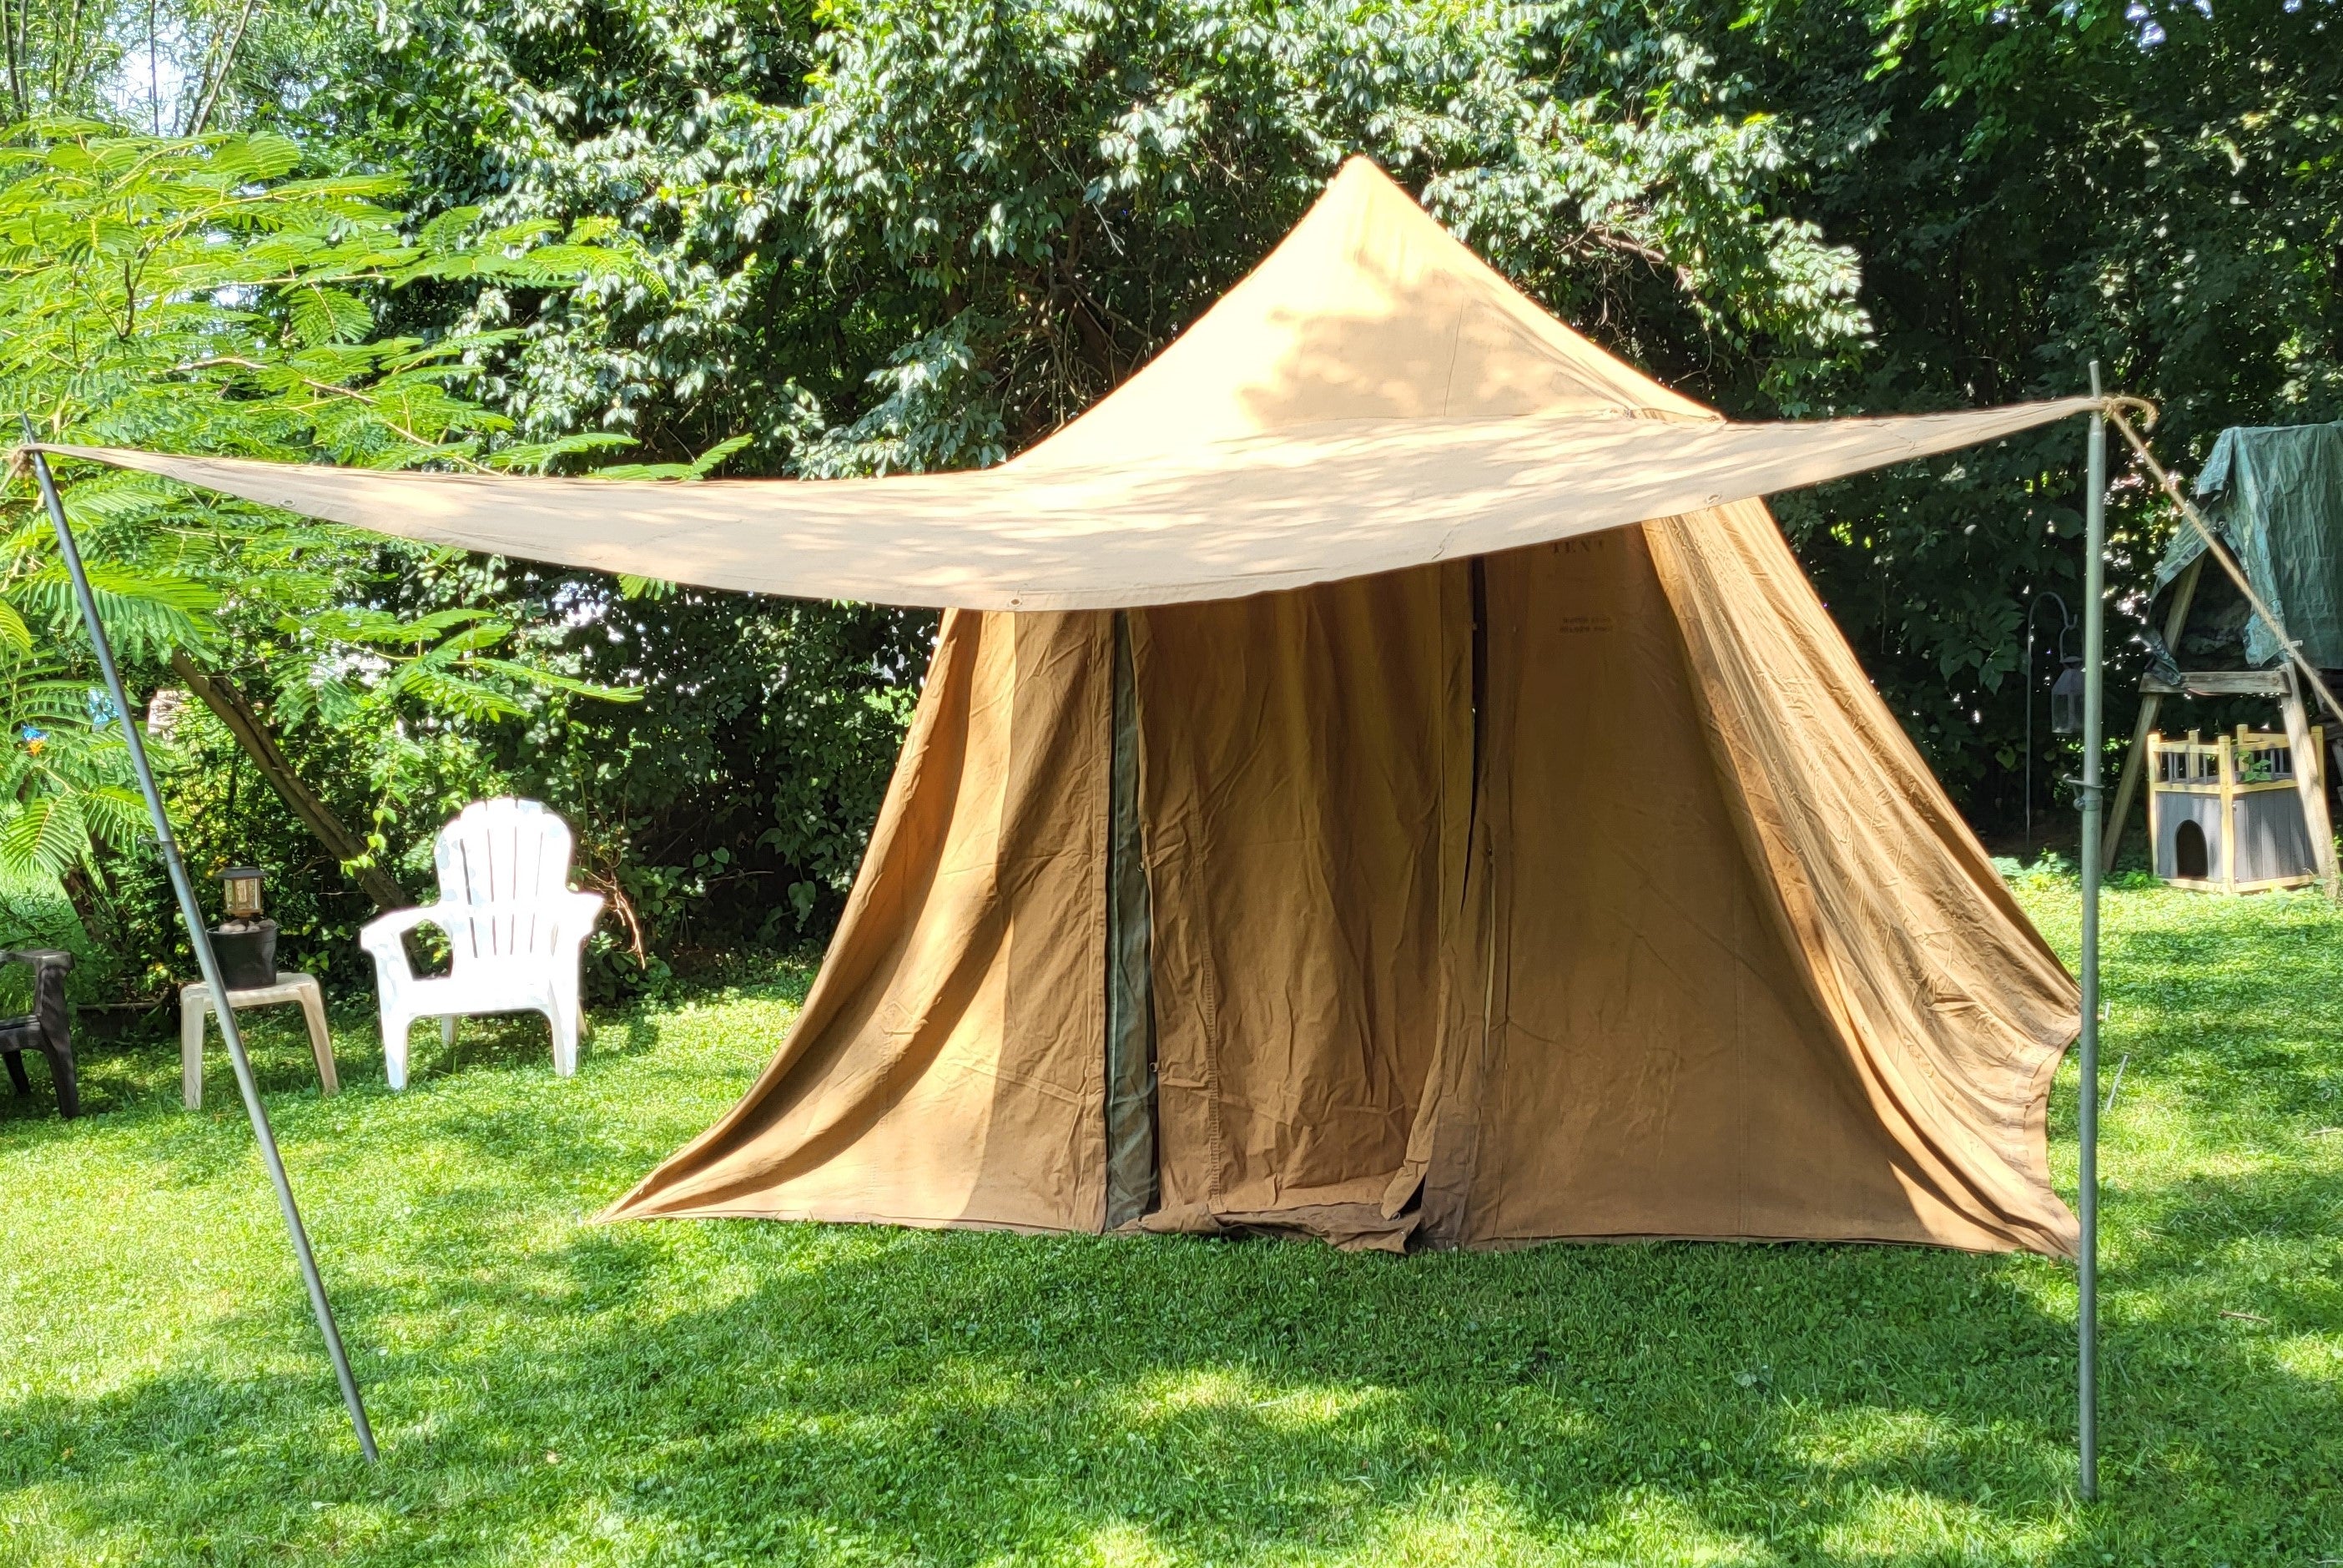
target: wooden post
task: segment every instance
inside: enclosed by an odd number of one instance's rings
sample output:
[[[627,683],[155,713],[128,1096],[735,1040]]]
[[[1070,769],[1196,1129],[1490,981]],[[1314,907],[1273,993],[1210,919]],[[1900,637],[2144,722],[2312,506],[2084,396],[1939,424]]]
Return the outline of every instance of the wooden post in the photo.
[[[2148,836],[2149,864],[2151,874],[2161,875],[2157,860],[2163,840],[2161,819],[2161,793],[2155,787],[2161,779],[2159,757],[2163,739],[2159,731],[2151,730],[2145,739],[2145,748],[2136,747],[2136,752],[2144,749],[2150,765],[2159,767],[2158,777],[2150,779],[2147,800],[2147,829]]]
[[[2337,855],[2326,794],[2322,733],[2309,725],[2298,678],[2290,663],[2286,667],[2287,692],[2281,700],[2289,747],[2293,756],[2295,779],[2303,805],[2304,816],[2322,887],[2331,899],[2338,893]]]
[[[2140,784],[2146,761],[2147,738],[2155,729],[2160,711],[2161,695],[2142,693],[2131,747],[2127,753],[2108,823],[2103,855],[2102,873],[2111,870],[2126,829],[2130,803]],[[2183,631],[2206,559],[2200,553],[2175,581],[2172,604],[2166,618],[2164,638],[2167,647],[2178,658],[2177,641]]]
[[[2236,890],[2236,850],[2235,811],[2237,756],[2237,737],[2227,732],[2217,737],[2218,750],[2218,803],[2222,861],[2221,880],[2224,893],[2234,894]]]

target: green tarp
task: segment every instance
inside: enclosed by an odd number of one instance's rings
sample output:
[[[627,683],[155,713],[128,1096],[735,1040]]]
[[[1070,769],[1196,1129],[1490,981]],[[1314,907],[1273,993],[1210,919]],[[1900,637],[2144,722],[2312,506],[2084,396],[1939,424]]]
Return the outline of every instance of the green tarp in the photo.
[[[2258,590],[2312,664],[2323,668],[2343,668],[2343,422],[2288,427],[2232,427],[2221,433],[2196,485],[2198,504]],[[2204,541],[2195,528],[2184,527],[2175,535],[2157,570],[2159,591],[2204,551]],[[2284,654],[2276,636],[2258,615],[2247,618],[2245,633],[2247,661],[2257,668],[2277,664]]]

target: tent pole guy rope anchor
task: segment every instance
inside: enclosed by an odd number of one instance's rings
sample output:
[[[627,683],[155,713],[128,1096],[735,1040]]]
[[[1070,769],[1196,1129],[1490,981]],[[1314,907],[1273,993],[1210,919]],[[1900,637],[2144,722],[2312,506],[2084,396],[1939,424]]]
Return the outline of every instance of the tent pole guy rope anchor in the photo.
[[[213,997],[221,1000],[216,1012],[244,1104],[295,1251],[315,1316],[325,1341],[362,1453],[370,1464],[379,1459],[376,1442],[243,1043],[196,895],[176,841],[96,607],[93,590],[44,453],[27,453],[109,695],[118,718],[201,974]],[[39,438],[28,416],[20,416],[28,449]]]

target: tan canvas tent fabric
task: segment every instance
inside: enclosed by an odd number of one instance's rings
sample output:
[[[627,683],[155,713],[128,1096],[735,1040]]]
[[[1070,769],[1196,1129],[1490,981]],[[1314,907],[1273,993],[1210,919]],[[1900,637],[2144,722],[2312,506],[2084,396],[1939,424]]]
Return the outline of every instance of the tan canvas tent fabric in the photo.
[[[1354,162],[1284,245],[1154,364],[1035,451],[989,473],[859,481],[651,487],[290,468],[88,453],[395,534],[721,586],[954,607],[840,928],[790,1037],[737,1107],[611,1208],[613,1217],[736,1214],[1049,1230],[1272,1228],[1367,1246],[1506,1246],[1565,1237],[1821,1238],[2071,1252],[2076,1231],[2044,1164],[2047,1083],[2077,1023],[2076,992],[1867,681],[1756,498],[1777,488],[1996,436],[2090,407],[2085,400],[1917,419],[1737,427],[1646,379],[1545,315],[1438,227],[1373,166]]]
[[[670,1202],[696,1212],[1061,1229],[1069,1214],[1102,1212],[1105,916],[1102,898],[1108,736],[1106,617],[1043,615],[950,617],[872,840],[840,928],[858,934],[835,944],[786,1044],[739,1105],[694,1148],[753,1147],[764,1152],[746,1163],[667,1167],[661,1184]]]
[[[2077,1023],[2075,992],[1861,673],[1761,507],[1748,505],[1489,558],[1242,600],[1130,611],[1154,1038],[1155,1200],[1141,1229],[1288,1229],[1358,1245],[1502,1245],[1596,1236],[1825,1238],[2071,1252],[2076,1232],[2043,1163],[2048,1079]],[[750,1214],[1089,1231],[1105,1229],[1110,892],[1112,614],[1027,617],[955,611],[846,917],[790,1040],[738,1108],[613,1208],[612,1215]],[[947,877],[940,846],[964,837],[974,861]]]

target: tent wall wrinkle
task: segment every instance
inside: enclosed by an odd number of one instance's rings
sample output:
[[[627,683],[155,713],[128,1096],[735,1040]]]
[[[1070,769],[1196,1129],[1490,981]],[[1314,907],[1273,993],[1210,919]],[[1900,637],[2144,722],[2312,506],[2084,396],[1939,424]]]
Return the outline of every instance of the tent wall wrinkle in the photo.
[[[2078,1027],[2078,993],[1868,680],[1762,506],[1752,503],[1645,526],[1654,564],[1680,627],[1704,719],[1753,862],[1764,869],[1767,913],[1778,921],[1819,1009],[1897,1150],[1896,1174],[1929,1241],[1979,1250],[2025,1249],[2071,1256],[2076,1221],[2052,1189],[2045,1159],[2048,1080]]]
[[[1925,1240],[1892,1173],[1893,1150],[1805,993],[1795,960],[1758,908],[1757,874],[1744,857],[1691,689],[1680,638],[1639,529],[1624,529],[1489,558],[1480,812],[1492,843],[1467,902],[1493,918],[1483,946],[1460,967],[1480,970],[1488,1019],[1467,1017],[1463,1038],[1477,1110],[1427,1201],[1427,1230],[1445,1242],[1493,1247],[1561,1237],[1647,1235]]]
[[[1108,614],[1002,616],[957,612],[946,617],[921,701],[840,928],[799,1019],[779,1052],[733,1110],[608,1210],[606,1218],[730,1214],[1096,1231],[1104,1222],[1105,848],[1112,661]]]

